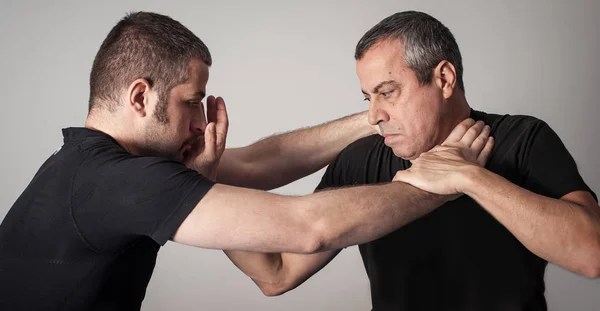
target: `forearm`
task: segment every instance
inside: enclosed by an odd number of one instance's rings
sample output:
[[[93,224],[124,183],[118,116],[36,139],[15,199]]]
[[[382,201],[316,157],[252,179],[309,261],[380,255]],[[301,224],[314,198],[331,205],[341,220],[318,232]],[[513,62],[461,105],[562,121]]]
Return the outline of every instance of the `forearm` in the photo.
[[[278,253],[264,253],[241,251],[224,251],[230,260],[244,273],[253,280],[265,295],[269,296],[273,296],[282,294],[297,287],[322,268],[338,254],[340,250],[333,250],[312,254]]]
[[[475,200],[510,231],[519,241],[533,253],[546,260],[578,273],[586,275],[590,274],[587,270],[591,263],[598,262],[598,248],[600,244],[600,232],[598,214],[591,213],[581,205],[563,200],[550,198],[536,194],[511,183],[502,177],[484,169],[478,169],[470,174],[468,185],[464,192]]]
[[[272,253],[262,253],[242,251],[229,251],[225,252],[235,265],[253,280],[266,295],[277,295],[294,288],[302,283],[325,265],[344,247],[367,242],[379,238],[428,213],[446,201],[446,197],[431,194],[400,182],[395,182],[385,185],[352,187],[316,193],[300,198],[304,202],[299,206],[304,210],[301,214],[305,222],[312,224],[311,232],[305,237],[319,242],[313,252],[322,251],[314,254]]]
[[[265,138],[249,146],[240,148],[226,149],[222,157],[218,170],[217,178],[218,182],[237,186],[268,190],[279,187],[315,172],[329,164],[342,149],[355,140],[376,133],[373,127],[368,124],[366,114],[362,112],[313,127],[293,131]]]
[[[306,197],[307,205],[307,213],[310,214],[317,231],[321,232],[322,239],[321,250],[336,249],[372,241],[392,232],[430,212],[447,201],[449,197],[429,193],[404,183],[398,182],[393,182],[388,184],[353,187],[319,192]]]

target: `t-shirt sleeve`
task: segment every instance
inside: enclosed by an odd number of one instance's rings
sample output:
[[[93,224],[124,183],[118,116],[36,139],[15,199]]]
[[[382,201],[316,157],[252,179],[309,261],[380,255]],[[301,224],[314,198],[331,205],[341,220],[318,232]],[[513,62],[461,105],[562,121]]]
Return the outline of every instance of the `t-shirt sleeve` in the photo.
[[[597,196],[584,181],[579,172],[575,161],[559,137],[548,124],[538,119],[527,132],[524,142],[521,166],[521,170],[524,174],[525,179],[524,184],[525,188],[542,195],[558,199],[567,194],[574,191],[589,191],[597,202]]]
[[[160,245],[165,244],[201,199],[213,187],[213,182],[180,163],[155,157],[125,156],[115,161],[107,161],[95,167],[86,166],[80,169],[74,182],[71,207],[77,227],[91,246],[103,250],[112,250],[125,248],[142,236],[150,237]]]

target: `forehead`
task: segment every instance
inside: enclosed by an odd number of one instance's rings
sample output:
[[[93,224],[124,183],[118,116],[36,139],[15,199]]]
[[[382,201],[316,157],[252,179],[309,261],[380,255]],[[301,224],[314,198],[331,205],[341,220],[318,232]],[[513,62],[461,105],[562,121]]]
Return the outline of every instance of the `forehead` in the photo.
[[[403,76],[410,73],[410,69],[405,66],[403,48],[400,40],[384,40],[375,44],[364,53],[363,57],[356,62],[356,68],[357,74],[363,86],[369,88],[383,81],[394,79],[406,78]]]
[[[186,96],[190,97],[194,94],[200,93],[205,95],[206,89],[206,85],[208,81],[209,75],[209,69],[207,65],[199,59],[193,58],[190,62],[188,68],[188,79],[183,83],[176,86],[172,89],[172,93],[175,93],[181,96]]]

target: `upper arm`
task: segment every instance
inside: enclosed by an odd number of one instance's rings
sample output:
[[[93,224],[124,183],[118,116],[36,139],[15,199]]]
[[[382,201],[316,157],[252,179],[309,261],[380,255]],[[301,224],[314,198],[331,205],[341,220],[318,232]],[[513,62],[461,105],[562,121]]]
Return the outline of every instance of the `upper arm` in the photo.
[[[311,254],[281,253],[267,253],[236,251],[225,251],[225,253],[234,264],[237,267],[253,280],[265,295],[270,296],[280,295],[298,286],[320,270],[332,260],[341,250],[330,250],[328,251]]]
[[[206,248],[230,250],[241,250],[263,252],[311,252],[314,240],[312,225],[302,207],[302,201],[300,197],[282,196],[267,192],[219,184],[215,184],[211,189],[197,204],[193,210],[180,226],[173,237],[173,241],[183,244]]]

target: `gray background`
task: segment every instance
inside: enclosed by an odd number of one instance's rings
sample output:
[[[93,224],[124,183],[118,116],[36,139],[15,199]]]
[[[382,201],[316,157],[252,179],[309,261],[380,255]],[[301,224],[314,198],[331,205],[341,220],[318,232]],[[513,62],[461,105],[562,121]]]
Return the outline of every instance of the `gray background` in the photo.
[[[321,122],[366,109],[355,72],[353,49],[362,34],[383,18],[397,11],[412,9],[428,12],[444,22],[454,33],[463,54],[467,97],[473,108],[499,113],[532,114],[547,121],[558,133],[576,160],[584,178],[596,192],[600,192],[599,139],[600,127],[597,121],[600,111],[598,100],[600,40],[600,0],[558,1],[292,1],[146,1],[126,2],[2,1],[0,9],[0,97],[1,101],[0,134],[2,149],[0,156],[0,219],[4,216],[44,160],[61,145],[61,127],[84,125],[88,95],[88,76],[95,53],[110,28],[129,10],[148,10],[170,15],[194,31],[209,46],[214,58],[208,89],[209,94],[223,95],[229,108],[231,123],[228,146],[243,146],[267,135]],[[368,310],[370,306],[368,283],[356,246],[346,249],[327,267],[296,290],[275,298],[264,297],[255,285],[229,262],[221,251],[197,249],[169,243],[162,250],[143,306],[144,310]],[[597,310],[600,303],[600,280],[588,280],[551,265],[547,273],[547,296],[551,310]],[[311,192],[322,176],[321,172],[274,191],[287,194],[303,194]]]

